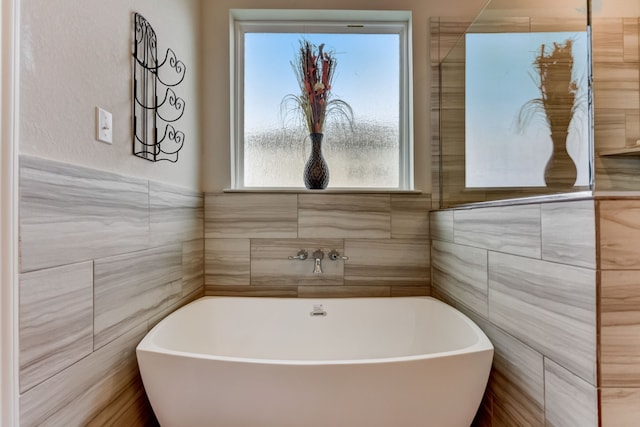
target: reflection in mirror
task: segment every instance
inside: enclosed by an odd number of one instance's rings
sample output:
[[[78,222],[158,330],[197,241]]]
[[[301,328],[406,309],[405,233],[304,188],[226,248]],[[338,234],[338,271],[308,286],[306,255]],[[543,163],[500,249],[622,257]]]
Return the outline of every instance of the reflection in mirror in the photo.
[[[587,32],[578,32],[492,33],[466,34],[466,69],[474,71],[466,73],[465,88],[465,188],[542,187],[551,186],[558,187],[589,186],[589,160],[587,91]]]
[[[461,27],[461,22],[439,20],[439,50],[448,52],[437,69],[440,95],[438,108],[439,146],[434,152],[437,159],[440,206],[445,207],[467,203],[590,190],[592,179],[592,146],[589,83],[590,79],[587,13],[587,0],[568,0],[561,2],[546,0],[492,0],[463,34],[459,34],[453,46],[446,45],[454,36],[446,30]]]

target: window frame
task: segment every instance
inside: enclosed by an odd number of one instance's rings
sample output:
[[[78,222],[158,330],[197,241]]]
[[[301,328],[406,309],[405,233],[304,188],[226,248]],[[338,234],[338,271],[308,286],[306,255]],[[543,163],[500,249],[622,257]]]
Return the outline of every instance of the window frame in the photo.
[[[350,33],[399,34],[399,83],[399,177],[398,186],[381,188],[367,187],[339,188],[344,190],[367,191],[376,190],[391,191],[414,191],[413,146],[413,97],[411,23],[411,11],[356,11],[334,10],[286,10],[230,9],[230,69],[231,185],[231,190],[299,190],[304,189],[301,178],[301,187],[244,187],[244,34],[251,32],[285,32],[346,34]]]

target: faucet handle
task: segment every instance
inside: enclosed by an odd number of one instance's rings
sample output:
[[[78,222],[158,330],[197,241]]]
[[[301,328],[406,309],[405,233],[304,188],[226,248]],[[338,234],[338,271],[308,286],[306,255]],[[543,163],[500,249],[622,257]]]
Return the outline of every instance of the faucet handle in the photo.
[[[312,257],[316,260],[322,260],[324,257],[324,253],[322,249],[317,249],[317,250],[313,252]]]
[[[297,254],[296,256],[289,256],[288,259],[291,260],[306,260],[308,257],[308,252],[305,250],[304,249],[300,249]]]
[[[346,256],[340,256],[340,253],[336,250],[334,249],[330,251],[328,255],[330,259],[335,261],[338,260],[347,260],[350,258]]]

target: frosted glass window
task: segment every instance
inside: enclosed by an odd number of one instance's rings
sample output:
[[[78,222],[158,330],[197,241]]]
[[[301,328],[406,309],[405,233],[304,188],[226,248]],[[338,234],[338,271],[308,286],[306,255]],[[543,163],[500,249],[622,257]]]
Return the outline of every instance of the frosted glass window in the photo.
[[[341,99],[351,106],[355,118],[353,129],[337,116],[328,116],[324,129],[323,154],[329,166],[330,176],[329,188],[375,188],[408,189],[412,180],[408,178],[411,168],[409,164],[408,113],[406,66],[406,25],[365,25],[349,29],[344,23],[324,23],[314,26],[312,31],[293,31],[286,25],[270,23],[253,26],[245,24],[237,36],[242,38],[242,61],[237,62],[243,70],[237,70],[241,80],[236,100],[236,113],[243,119],[236,124],[236,155],[235,188],[303,188],[303,169],[311,151],[307,128],[298,121],[296,115],[282,108],[281,102],[287,94],[300,94],[299,85],[291,63],[296,57],[302,40],[307,40],[317,46],[324,43],[324,51],[331,50],[338,63],[331,91],[332,97]]]
[[[543,112],[539,111],[532,115],[521,129],[516,123],[521,107],[532,99],[540,98],[539,78],[533,64],[543,45],[549,52],[555,43],[563,44],[570,39],[573,57],[573,79],[577,84],[575,111],[570,125],[567,140],[567,150],[577,168],[576,186],[589,186],[589,162],[588,77],[588,42],[586,32],[549,32],[545,33],[466,34],[465,89],[465,183],[467,188],[532,187],[545,187],[544,170],[552,150],[550,131]]]

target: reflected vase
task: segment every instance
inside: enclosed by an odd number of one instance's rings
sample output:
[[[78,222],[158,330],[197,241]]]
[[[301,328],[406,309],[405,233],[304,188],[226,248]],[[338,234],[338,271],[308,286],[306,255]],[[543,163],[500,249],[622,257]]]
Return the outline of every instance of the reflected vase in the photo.
[[[554,130],[551,136],[553,143],[553,151],[546,165],[544,174],[545,182],[547,187],[560,188],[569,188],[574,186],[577,178],[577,169],[573,160],[569,155],[566,148],[566,143],[568,132],[564,131]]]
[[[322,147],[323,133],[311,133],[310,135],[311,147],[311,152],[304,169],[304,181],[306,189],[325,189],[329,182],[329,171],[328,166],[322,154]]]

